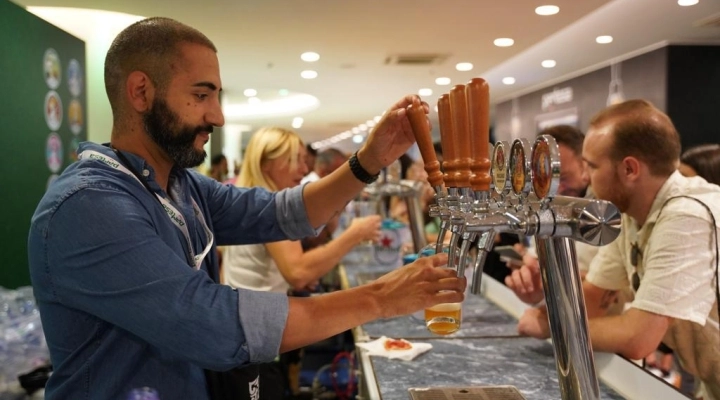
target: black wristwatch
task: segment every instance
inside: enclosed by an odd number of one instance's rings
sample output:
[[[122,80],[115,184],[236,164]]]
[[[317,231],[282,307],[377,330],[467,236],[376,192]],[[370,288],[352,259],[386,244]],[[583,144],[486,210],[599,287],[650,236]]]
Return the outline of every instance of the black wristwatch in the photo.
[[[365,170],[361,165],[358,159],[356,151],[349,159],[349,165],[352,172],[357,179],[366,184],[371,184],[375,182],[378,178],[380,173],[372,175]]]

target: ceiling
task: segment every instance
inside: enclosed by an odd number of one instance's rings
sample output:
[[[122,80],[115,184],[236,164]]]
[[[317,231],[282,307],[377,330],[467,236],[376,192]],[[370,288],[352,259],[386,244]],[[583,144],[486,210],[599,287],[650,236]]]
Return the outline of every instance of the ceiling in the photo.
[[[136,0],[12,0],[23,6],[40,6],[94,8],[145,16],[166,16],[180,20],[203,31],[218,47],[225,101],[229,103],[247,103],[243,91],[248,88],[257,89],[260,97],[277,94],[280,89],[313,95],[319,100],[319,107],[301,114],[258,118],[228,118],[227,122],[251,125],[253,130],[265,125],[290,126],[293,117],[301,116],[305,123],[297,130],[306,142],[322,140],[371,120],[404,95],[428,87],[434,92],[424,99],[432,104],[452,87],[435,85],[436,77],[449,77],[453,86],[477,76],[485,78],[491,86],[491,103],[498,103],[606,65],[613,61],[669,43],[720,43],[720,0],[702,0],[695,6],[680,7],[675,0],[303,0],[209,0],[201,1]],[[434,55],[437,61],[422,65],[398,65],[393,60],[408,55]],[[560,12],[552,16],[535,15],[535,7],[551,3],[560,7]],[[319,61],[308,64],[299,58],[305,50],[320,53]],[[493,39],[511,37],[516,43],[511,47],[495,47]],[[475,67],[469,72],[455,71],[457,62],[471,62]],[[316,70],[319,76],[312,80],[301,79],[300,72],[306,69]],[[615,40],[609,44],[596,44],[595,37],[610,34]],[[546,59],[556,59],[557,66],[548,70],[539,64]],[[501,79],[508,76],[515,77],[515,85],[503,85]],[[335,145],[349,150],[353,145],[349,139]],[[715,19],[710,25],[700,26],[702,19]]]

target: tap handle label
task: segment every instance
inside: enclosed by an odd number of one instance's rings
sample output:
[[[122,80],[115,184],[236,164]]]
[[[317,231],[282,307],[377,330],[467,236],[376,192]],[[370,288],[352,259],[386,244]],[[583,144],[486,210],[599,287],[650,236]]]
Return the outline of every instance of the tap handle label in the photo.
[[[560,177],[560,165],[558,145],[553,137],[548,135],[543,135],[538,137],[533,145],[531,161],[532,179],[533,190],[537,197],[542,200],[553,198],[557,193]]]
[[[531,148],[529,142],[525,139],[514,139],[511,149],[509,171],[511,178],[511,186],[514,193],[519,196],[526,197],[532,189],[531,182],[531,165],[529,157],[531,153]]]
[[[509,158],[506,153],[509,147],[508,143],[500,140],[495,146],[493,151],[491,173],[493,180],[493,185],[495,190],[498,194],[502,194],[508,186],[508,162]]]

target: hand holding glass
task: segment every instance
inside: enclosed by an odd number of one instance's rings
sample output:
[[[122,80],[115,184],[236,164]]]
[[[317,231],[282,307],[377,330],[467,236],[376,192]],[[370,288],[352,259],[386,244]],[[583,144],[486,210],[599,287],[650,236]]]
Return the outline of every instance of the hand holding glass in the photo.
[[[441,303],[425,309],[425,323],[428,330],[433,333],[439,335],[448,335],[458,331],[461,327],[462,313],[462,303]],[[426,246],[421,252],[420,257],[435,254],[434,244]],[[445,268],[457,271],[456,266],[446,266],[438,268]],[[448,246],[444,246],[442,251],[449,252]]]

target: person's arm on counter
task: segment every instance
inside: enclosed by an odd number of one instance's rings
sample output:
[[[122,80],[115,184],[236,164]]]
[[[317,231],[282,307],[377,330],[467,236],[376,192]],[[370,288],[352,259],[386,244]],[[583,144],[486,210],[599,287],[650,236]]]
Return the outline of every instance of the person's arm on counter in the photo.
[[[447,255],[442,254],[420,259],[413,263],[395,270],[368,284],[355,288],[307,298],[289,298],[289,310],[280,348],[281,353],[316,342],[372,320],[407,314],[437,304],[463,301],[466,282],[465,278],[458,278],[453,271],[437,267],[447,264]]]
[[[354,246],[366,240],[377,240],[380,235],[380,229],[381,221],[378,215],[354,219],[348,228],[336,238],[325,244],[304,252],[299,241],[283,241],[268,243],[265,246],[273,259],[284,279],[296,290],[301,290],[311,283],[315,281],[334,268],[346,254],[352,250]]]

